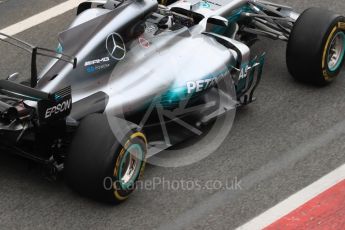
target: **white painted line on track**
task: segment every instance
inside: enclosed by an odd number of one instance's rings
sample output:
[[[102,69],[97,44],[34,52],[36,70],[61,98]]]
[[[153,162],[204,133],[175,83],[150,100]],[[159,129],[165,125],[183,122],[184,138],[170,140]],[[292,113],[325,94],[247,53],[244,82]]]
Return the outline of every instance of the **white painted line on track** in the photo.
[[[75,8],[76,7],[85,0],[69,0],[63,3],[62,3],[42,12],[32,16],[26,19],[14,24],[0,30],[0,32],[8,35],[12,36],[19,33],[38,25],[58,16],[63,14]]]
[[[241,185],[244,190],[248,190],[251,189],[260,182],[266,180],[271,177],[282,171],[282,170],[290,168],[302,159],[306,158],[316,150],[329,144],[340,136],[345,135],[345,120],[344,120],[337,123],[328,129],[322,132],[322,134],[314,137],[292,149],[282,153],[280,157],[273,159],[266,164],[262,166],[257,170],[250,173],[241,179]],[[186,211],[182,213],[176,218],[172,220],[170,219],[158,228],[160,230],[173,230],[186,229],[194,224],[199,220],[235,199],[244,191],[242,190],[227,190],[225,191],[220,191],[205,199]]]
[[[275,206],[269,209],[240,227],[236,230],[251,230],[262,229],[268,226],[291,212],[304,204],[313,198],[345,179],[345,165],[343,165],[338,168],[315,182],[289,197]]]

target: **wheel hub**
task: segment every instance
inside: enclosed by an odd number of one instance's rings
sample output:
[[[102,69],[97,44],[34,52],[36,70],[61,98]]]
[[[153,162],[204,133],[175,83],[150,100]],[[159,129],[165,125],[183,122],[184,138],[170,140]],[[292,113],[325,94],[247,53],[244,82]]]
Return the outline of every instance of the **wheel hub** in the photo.
[[[142,154],[142,150],[140,146],[136,144],[129,146],[121,162],[120,167],[120,182],[122,187],[125,188],[132,186],[134,182],[140,171],[141,162]]]
[[[328,68],[332,71],[336,71],[339,67],[339,66],[342,62],[344,56],[345,48],[345,34],[342,32],[338,32],[334,37],[331,43],[328,54]]]

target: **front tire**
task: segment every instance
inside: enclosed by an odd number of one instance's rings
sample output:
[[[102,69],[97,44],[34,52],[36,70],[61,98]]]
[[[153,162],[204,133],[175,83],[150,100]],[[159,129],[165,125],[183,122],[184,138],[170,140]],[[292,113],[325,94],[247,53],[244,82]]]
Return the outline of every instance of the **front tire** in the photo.
[[[318,8],[310,8],[303,12],[297,20],[293,28],[288,42],[286,55],[287,65],[289,72],[296,80],[317,85],[325,85],[333,81],[339,74],[344,62],[345,46],[345,18],[330,11]]]
[[[106,116],[99,114],[93,114],[83,119],[79,127],[71,144],[68,157],[65,166],[65,175],[68,185],[74,190],[83,195],[99,201],[115,204],[125,201],[135,189],[135,185],[137,181],[143,174],[147,149],[146,137],[143,133],[137,130],[129,130],[122,140],[117,140],[110,127]]]

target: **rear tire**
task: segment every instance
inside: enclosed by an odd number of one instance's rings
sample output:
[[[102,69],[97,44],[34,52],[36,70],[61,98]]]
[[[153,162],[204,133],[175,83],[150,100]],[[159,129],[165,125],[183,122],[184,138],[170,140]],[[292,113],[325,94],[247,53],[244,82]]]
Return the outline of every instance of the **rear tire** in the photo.
[[[71,144],[68,157],[65,164],[65,178],[69,186],[74,190],[83,195],[99,201],[115,204],[120,203],[127,199],[131,193],[135,190],[135,185],[137,181],[143,173],[145,165],[145,157],[147,150],[146,137],[142,132],[134,130],[129,130],[128,134],[124,136],[124,140],[118,141],[114,135],[110,127],[106,116],[99,114],[94,114],[88,116],[82,120],[80,125]],[[124,143],[123,147],[120,143]]]
[[[345,45],[345,18],[330,11],[318,8],[310,8],[303,12],[297,20],[293,28],[288,42],[286,55],[287,65],[289,72],[296,80],[317,85],[325,85],[333,81],[338,75],[344,63]]]

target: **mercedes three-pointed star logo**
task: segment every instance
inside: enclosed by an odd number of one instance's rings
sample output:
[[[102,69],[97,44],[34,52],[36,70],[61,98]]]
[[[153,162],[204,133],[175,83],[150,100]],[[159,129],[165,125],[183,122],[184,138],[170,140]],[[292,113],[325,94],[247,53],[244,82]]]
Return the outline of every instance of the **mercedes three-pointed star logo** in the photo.
[[[126,55],[126,47],[123,39],[121,35],[117,33],[113,33],[109,34],[106,40],[106,48],[108,52],[111,57],[112,58],[119,61],[123,59]]]

